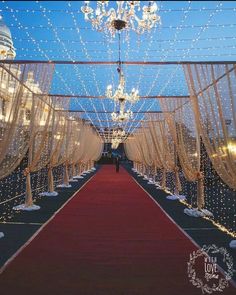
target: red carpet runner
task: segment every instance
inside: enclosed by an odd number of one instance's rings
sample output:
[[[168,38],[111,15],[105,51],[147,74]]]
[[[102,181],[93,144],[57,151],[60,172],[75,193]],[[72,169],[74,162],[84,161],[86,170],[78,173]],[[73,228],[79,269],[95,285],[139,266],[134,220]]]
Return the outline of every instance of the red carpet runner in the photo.
[[[188,281],[186,266],[190,254],[195,248],[188,238],[172,223],[160,209],[135,182],[122,167],[120,173],[116,175],[114,166],[104,166],[96,175],[56,216],[24,250],[20,253],[0,276],[0,288],[1,294],[11,295],[16,294],[48,294],[105,295],[159,295],[201,294],[201,290],[197,289]],[[233,294],[233,288],[229,288],[222,294]]]

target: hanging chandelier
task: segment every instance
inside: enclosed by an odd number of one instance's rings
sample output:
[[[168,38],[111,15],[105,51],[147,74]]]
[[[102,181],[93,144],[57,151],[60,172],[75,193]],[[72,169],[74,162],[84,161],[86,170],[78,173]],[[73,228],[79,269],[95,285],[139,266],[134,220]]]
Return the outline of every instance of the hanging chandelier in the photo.
[[[113,130],[112,136],[117,138],[121,138],[125,136],[126,133],[125,130],[121,129],[123,128],[120,128]]]
[[[84,1],[85,5],[81,7],[81,10],[84,14],[85,20],[91,22],[93,28],[98,31],[102,31],[106,33],[110,33],[114,37],[116,32],[124,29],[130,31],[130,30],[134,31],[139,34],[143,34],[144,32],[149,31],[158,24],[162,23],[160,17],[157,13],[159,9],[155,1],[142,1],[148,3],[148,5],[143,5],[141,8],[141,1],[116,1],[117,8],[111,7],[109,9],[109,3],[114,1],[97,1],[95,9],[91,8],[89,2],[96,2],[94,1]]]
[[[123,122],[128,121],[128,120],[133,118],[133,112],[129,110],[127,111],[125,111],[121,108],[119,112],[113,112],[111,115],[113,121],[116,122],[122,123]]]
[[[114,129],[112,133],[111,144],[112,142],[112,149],[117,149],[120,143],[122,143],[124,141],[126,133],[124,129],[120,127],[119,127],[115,129]]]
[[[120,38],[121,36],[120,31],[118,35],[119,37],[119,55],[118,66],[117,71],[119,75],[119,83],[118,88],[113,95],[112,86],[110,85],[108,86],[106,91],[106,95],[108,98],[112,98],[114,101],[119,103],[120,108],[118,112],[113,112],[111,115],[113,121],[121,123],[130,119],[133,118],[133,114],[131,110],[125,111],[125,105],[127,101],[134,103],[139,99],[138,90],[133,89],[130,95],[126,93],[125,92],[125,81],[121,65],[122,65],[121,60],[121,42]]]
[[[112,143],[111,148],[113,149],[117,149],[119,145],[121,142],[121,140],[116,138],[112,138],[111,143]]]
[[[123,142],[125,137],[125,131],[122,129],[116,129],[118,130],[113,130],[111,142],[112,144],[112,149],[117,149],[119,145],[119,144]]]
[[[137,91],[134,87],[132,90],[130,94],[126,93],[125,92],[125,79],[123,74],[121,71],[119,79],[119,84],[117,90],[113,93],[112,89],[112,85],[108,85],[107,87],[106,94],[107,97],[114,100],[115,101],[128,101],[132,103],[134,103],[138,101],[139,100],[138,89]],[[119,69],[120,71],[122,70],[120,69]]]

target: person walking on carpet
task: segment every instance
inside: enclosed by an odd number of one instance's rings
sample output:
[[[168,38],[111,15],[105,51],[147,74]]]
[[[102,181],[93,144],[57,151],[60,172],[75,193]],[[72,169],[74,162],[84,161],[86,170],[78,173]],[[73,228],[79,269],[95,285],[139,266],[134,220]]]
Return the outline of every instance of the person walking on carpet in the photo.
[[[116,156],[115,160],[116,170],[117,174],[119,171],[119,167],[120,161],[119,156]]]

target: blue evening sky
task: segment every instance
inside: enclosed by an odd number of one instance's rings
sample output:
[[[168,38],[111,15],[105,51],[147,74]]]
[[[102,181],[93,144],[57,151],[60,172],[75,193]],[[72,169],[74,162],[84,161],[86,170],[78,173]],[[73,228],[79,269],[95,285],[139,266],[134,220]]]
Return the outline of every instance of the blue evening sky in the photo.
[[[195,61],[236,60],[236,1],[157,1],[159,7],[162,23],[150,32],[140,36],[131,32],[129,42],[125,40],[124,33],[122,39],[122,61],[175,61],[188,60]],[[80,9],[84,1],[0,1],[0,10],[5,22],[11,31],[17,55],[16,59],[23,60],[70,60],[93,61],[118,61],[118,38],[107,38],[103,33],[92,30],[90,23],[85,22]],[[57,93],[87,95],[104,95],[107,85],[111,84],[116,87],[118,79],[115,65],[105,66],[57,65],[51,88],[51,93]],[[184,95],[188,93],[181,66],[126,66],[124,70],[127,83],[126,87],[128,92],[134,87],[138,88],[140,95]],[[113,102],[108,99],[72,99],[70,108],[74,109],[97,110],[108,110],[113,111],[114,107]],[[159,110],[158,101],[154,99],[142,99],[131,108],[135,111],[154,110]],[[97,119],[97,114],[83,114],[84,118]],[[103,120],[110,119],[109,114],[100,114],[99,119]],[[109,6],[117,6],[114,1]],[[91,3],[91,7],[95,7],[95,3]],[[141,113],[136,119],[142,118]],[[141,1],[142,6],[146,1]]]

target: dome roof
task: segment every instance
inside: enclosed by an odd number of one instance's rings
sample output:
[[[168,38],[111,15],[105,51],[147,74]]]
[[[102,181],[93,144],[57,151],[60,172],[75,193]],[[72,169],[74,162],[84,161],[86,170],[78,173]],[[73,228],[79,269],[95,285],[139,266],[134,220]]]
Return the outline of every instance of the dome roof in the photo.
[[[14,48],[11,34],[10,30],[6,25],[3,20],[2,16],[0,16],[0,59],[14,59],[16,54],[15,52],[15,48]]]
[[[10,30],[6,25],[3,20],[3,18],[4,17],[0,16],[0,35],[4,34],[5,35],[9,38],[11,39],[11,34]]]

